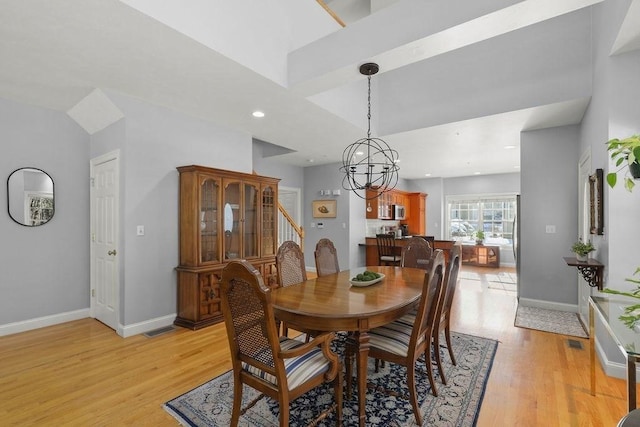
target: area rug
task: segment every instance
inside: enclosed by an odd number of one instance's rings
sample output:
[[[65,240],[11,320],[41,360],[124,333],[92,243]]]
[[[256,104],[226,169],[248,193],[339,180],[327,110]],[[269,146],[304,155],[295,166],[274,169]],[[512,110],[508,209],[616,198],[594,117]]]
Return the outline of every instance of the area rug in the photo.
[[[419,362],[416,374],[417,391],[425,425],[434,426],[475,426],[497,347],[497,341],[453,332],[451,337],[457,364],[452,366],[446,347],[440,349],[448,386],[443,385],[436,367],[436,385],[439,396],[434,398],[431,392],[423,360]],[[369,389],[366,398],[367,426],[407,426],[416,424],[408,397],[405,368],[387,362],[376,374],[374,370],[373,359],[369,358],[368,382],[374,387]],[[232,410],[233,374],[229,371],[164,404],[164,408],[184,426],[228,426]],[[333,389],[328,385],[311,391],[292,402],[290,406],[290,426],[305,426],[333,402]],[[266,397],[241,416],[239,426],[278,426],[278,402]],[[343,403],[344,426],[358,425],[358,406],[357,393],[355,389],[351,400],[347,400],[345,395]],[[243,408],[259,394],[245,385],[243,395]],[[317,426],[335,426],[335,412],[320,422]],[[378,390],[383,388],[398,393],[399,397]],[[336,350],[341,353],[341,342]]]
[[[515,319],[514,326],[543,331],[585,338],[589,338],[578,318],[577,313],[544,309],[532,307],[518,306]]]

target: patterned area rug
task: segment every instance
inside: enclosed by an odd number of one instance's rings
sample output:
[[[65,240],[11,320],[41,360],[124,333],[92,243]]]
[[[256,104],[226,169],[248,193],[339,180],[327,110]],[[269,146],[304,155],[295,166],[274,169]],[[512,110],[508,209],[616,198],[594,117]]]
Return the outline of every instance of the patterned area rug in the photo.
[[[523,306],[518,306],[514,324],[518,327],[538,330],[584,338],[589,338],[578,318],[577,313],[543,309]]]
[[[432,396],[423,362],[418,364],[416,384],[425,426],[474,426],[476,421],[497,347],[497,341],[458,333],[451,333],[457,366],[451,364],[446,347],[441,348],[442,359],[448,384],[444,386],[435,366],[436,381],[439,397]],[[232,372],[228,371],[206,383],[166,403],[163,407],[184,426],[229,426],[232,406],[233,384]],[[369,390],[366,397],[367,426],[403,426],[416,425],[409,400],[406,379],[406,368],[388,363],[376,374],[373,369],[373,359],[369,358],[368,382],[375,385],[376,391]],[[309,392],[291,403],[290,427],[306,425],[333,402],[333,389],[329,385]],[[241,416],[239,426],[273,426],[278,424],[278,402],[266,397]],[[343,399],[344,426],[357,425],[357,392],[355,389],[351,400]],[[243,395],[243,408],[259,394],[245,385]],[[321,421],[317,426],[335,426],[335,413]],[[383,387],[405,397],[396,397],[377,390]],[[343,344],[339,342],[336,349],[340,353]]]

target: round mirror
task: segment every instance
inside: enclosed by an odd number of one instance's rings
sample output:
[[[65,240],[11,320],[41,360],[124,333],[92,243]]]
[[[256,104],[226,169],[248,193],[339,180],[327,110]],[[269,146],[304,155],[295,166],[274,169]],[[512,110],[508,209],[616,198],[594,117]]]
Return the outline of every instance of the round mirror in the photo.
[[[8,209],[10,217],[16,222],[25,226],[37,226],[42,225],[50,221],[54,214],[54,183],[51,177],[45,172],[36,168],[22,168],[16,170],[10,174],[7,183]]]

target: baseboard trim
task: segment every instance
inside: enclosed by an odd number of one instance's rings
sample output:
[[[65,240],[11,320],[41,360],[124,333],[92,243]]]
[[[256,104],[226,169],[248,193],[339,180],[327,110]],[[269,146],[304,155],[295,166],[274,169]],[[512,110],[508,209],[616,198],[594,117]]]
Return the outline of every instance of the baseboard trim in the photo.
[[[518,305],[529,307],[544,309],[578,313],[578,304],[569,304],[540,300],[524,298],[520,297],[518,301]]]
[[[67,322],[81,319],[89,317],[90,309],[88,308],[78,310],[41,317],[27,320],[0,325],[0,336],[4,336],[32,330],[55,325]]]
[[[166,326],[172,325],[176,317],[176,313],[160,317],[129,325],[118,325],[116,333],[124,338],[145,333]]]

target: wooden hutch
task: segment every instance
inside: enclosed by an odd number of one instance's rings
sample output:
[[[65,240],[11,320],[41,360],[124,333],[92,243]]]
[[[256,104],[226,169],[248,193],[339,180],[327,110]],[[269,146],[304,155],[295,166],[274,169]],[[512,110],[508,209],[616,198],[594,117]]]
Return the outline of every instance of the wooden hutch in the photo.
[[[276,281],[275,255],[277,250],[277,197],[279,179],[192,165],[177,168],[180,174],[179,219],[180,263],[176,269],[178,273],[177,317],[174,323],[194,330],[223,321],[219,286],[222,270],[230,260],[246,259],[261,272],[265,284],[275,287]]]

